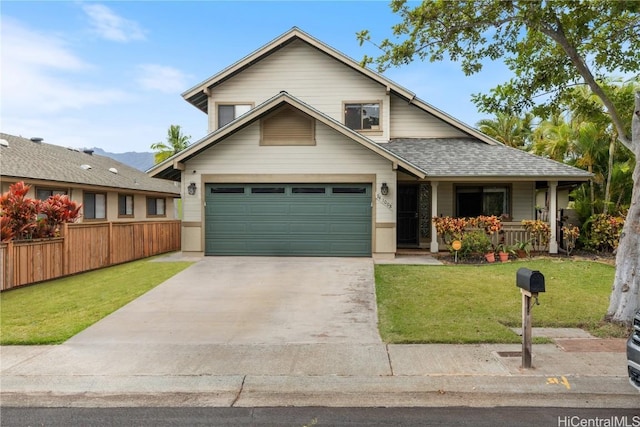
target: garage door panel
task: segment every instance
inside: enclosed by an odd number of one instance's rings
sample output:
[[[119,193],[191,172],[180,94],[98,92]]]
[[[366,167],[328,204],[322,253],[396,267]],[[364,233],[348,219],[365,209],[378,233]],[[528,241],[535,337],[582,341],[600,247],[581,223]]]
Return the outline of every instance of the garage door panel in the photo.
[[[246,184],[241,185],[207,184],[205,224],[205,253],[209,255],[290,255],[313,256],[371,256],[371,185],[325,184]]]

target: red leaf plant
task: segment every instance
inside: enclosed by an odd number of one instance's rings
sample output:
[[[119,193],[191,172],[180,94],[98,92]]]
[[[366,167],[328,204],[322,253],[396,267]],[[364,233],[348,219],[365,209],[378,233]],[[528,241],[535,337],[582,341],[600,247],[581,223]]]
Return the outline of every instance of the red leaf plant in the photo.
[[[70,199],[65,195],[55,195],[44,201],[26,197],[30,187],[22,182],[18,182],[10,186],[10,190],[0,196],[0,241],[17,240],[24,240],[40,238],[58,237],[61,224],[68,222],[73,222],[79,218],[80,205]]]

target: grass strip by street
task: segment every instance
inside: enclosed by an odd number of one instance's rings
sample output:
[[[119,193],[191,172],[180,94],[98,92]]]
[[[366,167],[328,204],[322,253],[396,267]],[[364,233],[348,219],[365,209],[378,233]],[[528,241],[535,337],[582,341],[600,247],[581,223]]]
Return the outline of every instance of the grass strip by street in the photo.
[[[607,308],[615,271],[614,267],[596,262],[567,260],[556,258],[540,259],[483,265],[416,266],[398,265],[376,265],[376,286],[380,332],[383,340],[390,343],[519,343],[522,339],[512,331],[510,327],[521,327],[521,294],[515,283],[516,271],[522,267],[538,270],[545,276],[546,292],[539,295],[540,305],[532,306],[533,327],[546,327],[581,328],[598,337],[626,337],[628,332],[625,328],[602,321]]]
[[[151,262],[153,258],[149,258],[46,282],[1,293],[0,298],[0,345],[28,345],[59,344],[163,282],[192,264],[188,262]]]

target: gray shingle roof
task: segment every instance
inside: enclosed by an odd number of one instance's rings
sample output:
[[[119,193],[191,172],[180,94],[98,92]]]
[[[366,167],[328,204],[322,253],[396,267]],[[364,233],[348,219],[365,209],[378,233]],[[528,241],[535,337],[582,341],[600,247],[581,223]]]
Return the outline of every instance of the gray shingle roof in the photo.
[[[587,171],[566,165],[559,162],[528,153],[521,150],[501,145],[490,145],[472,138],[437,138],[415,139],[395,139],[382,145],[391,152],[422,169],[430,177],[488,177],[537,178],[554,178],[572,180],[586,180],[591,176]]]
[[[21,137],[0,133],[0,138],[8,142],[8,146],[0,145],[0,176],[44,180],[62,183],[77,184],[143,191],[165,193],[179,195],[180,188],[174,182],[151,177],[143,172],[105,156],[91,155],[84,152],[42,142],[38,143]],[[81,165],[90,165],[91,169],[83,169]],[[117,174],[108,170],[115,167]]]

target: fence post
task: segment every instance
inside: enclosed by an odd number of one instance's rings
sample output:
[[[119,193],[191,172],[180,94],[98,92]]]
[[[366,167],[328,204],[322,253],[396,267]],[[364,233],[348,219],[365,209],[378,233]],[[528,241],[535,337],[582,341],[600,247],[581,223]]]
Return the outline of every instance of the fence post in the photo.
[[[109,257],[108,262],[109,266],[114,264],[114,255],[113,250],[114,246],[113,241],[114,237],[113,232],[113,222],[109,220],[108,225],[108,236],[109,234],[108,241],[108,251]]]
[[[69,274],[70,266],[69,267],[70,259],[70,255],[69,232],[69,223],[62,223],[62,231],[61,236],[63,240],[62,262],[63,266],[62,271],[63,275]]]

